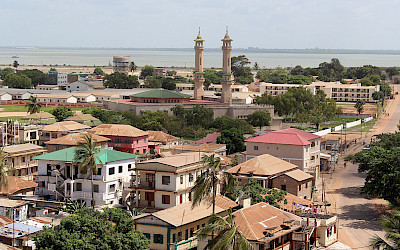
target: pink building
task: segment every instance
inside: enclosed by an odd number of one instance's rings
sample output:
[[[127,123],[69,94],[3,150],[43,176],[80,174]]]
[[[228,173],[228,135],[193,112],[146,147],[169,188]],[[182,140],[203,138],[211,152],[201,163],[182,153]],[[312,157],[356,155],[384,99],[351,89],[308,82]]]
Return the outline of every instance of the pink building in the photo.
[[[100,135],[108,138],[112,140],[108,144],[109,147],[113,147],[114,150],[131,153],[144,154],[149,151],[148,144],[148,133],[139,129],[129,125],[113,124],[103,124],[89,130],[87,131],[93,134]]]

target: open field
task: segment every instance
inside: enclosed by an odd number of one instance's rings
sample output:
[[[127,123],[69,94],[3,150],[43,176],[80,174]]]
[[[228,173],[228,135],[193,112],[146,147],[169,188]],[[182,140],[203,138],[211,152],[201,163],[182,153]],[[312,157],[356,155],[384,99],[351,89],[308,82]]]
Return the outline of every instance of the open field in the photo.
[[[354,107],[355,103],[351,103],[345,102],[347,103],[341,102],[337,102],[337,106],[341,108],[342,108],[343,113],[348,114],[357,114],[357,109]],[[377,106],[376,104],[366,103],[364,106],[364,112],[363,110],[362,114],[375,114],[377,111]]]
[[[23,112],[27,112],[27,107],[26,107],[22,105],[1,105],[0,108],[0,113],[5,112],[19,112],[17,113]],[[43,107],[42,106],[41,111],[47,112],[55,108],[56,107]],[[81,108],[71,107],[71,110],[76,111],[80,111],[84,108]],[[20,115],[16,115],[14,116],[18,116]]]

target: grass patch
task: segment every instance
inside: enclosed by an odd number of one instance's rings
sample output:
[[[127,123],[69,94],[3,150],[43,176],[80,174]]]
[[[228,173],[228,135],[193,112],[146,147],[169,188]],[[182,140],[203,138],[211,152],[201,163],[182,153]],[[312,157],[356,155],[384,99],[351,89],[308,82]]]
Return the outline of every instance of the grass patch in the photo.
[[[6,120],[10,119],[14,121],[21,121],[21,117],[0,117],[0,121],[8,121]]]
[[[28,108],[23,105],[2,105],[0,108],[1,108],[0,112],[27,112]],[[51,110],[52,110],[56,107],[43,107],[42,106],[41,111],[48,112]],[[85,108],[71,107],[71,110],[75,111],[79,111],[84,109]]]
[[[363,128],[362,126],[362,130],[363,134],[365,132],[369,132],[374,126],[377,120],[374,119],[372,120],[362,124]],[[361,125],[358,125],[347,129],[348,132],[361,132]]]

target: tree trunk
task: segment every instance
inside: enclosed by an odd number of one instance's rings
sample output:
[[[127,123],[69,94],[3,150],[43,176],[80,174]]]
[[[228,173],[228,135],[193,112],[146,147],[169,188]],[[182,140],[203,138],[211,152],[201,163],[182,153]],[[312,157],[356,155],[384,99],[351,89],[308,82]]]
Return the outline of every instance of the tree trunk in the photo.
[[[94,209],[95,204],[94,203],[94,194],[93,179],[93,173],[92,171],[91,178],[91,184],[92,198],[92,208]]]

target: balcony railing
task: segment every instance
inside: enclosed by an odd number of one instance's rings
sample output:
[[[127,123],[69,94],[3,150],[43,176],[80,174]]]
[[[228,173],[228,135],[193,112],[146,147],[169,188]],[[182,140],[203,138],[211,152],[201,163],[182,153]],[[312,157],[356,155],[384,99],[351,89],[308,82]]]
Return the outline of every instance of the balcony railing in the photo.
[[[83,191],[78,191],[70,192],[72,191],[67,191],[67,197],[71,197],[73,199],[92,199],[92,194],[90,190],[89,192]],[[97,200],[104,200],[105,193],[94,193],[94,199]]]
[[[149,189],[155,189],[155,182],[143,182],[138,184],[132,183],[134,184],[130,187],[133,188]]]

